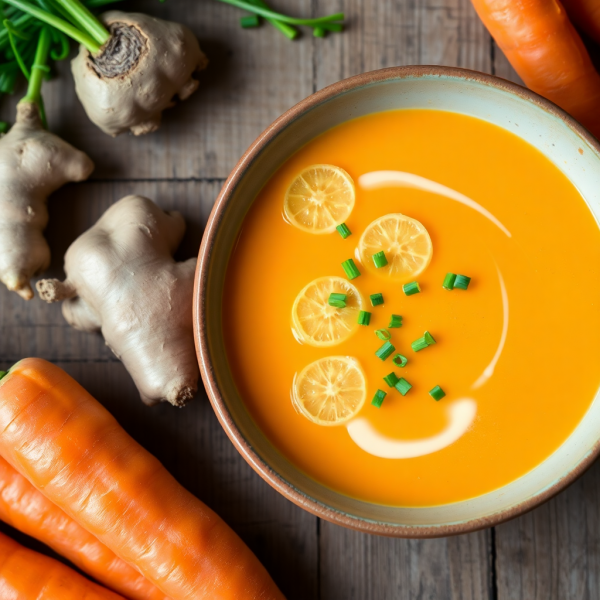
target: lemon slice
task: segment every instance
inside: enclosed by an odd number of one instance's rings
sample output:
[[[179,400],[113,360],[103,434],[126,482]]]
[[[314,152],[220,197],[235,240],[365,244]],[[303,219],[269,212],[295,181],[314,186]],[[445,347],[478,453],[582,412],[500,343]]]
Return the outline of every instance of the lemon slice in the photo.
[[[354,182],[347,172],[338,167],[324,164],[317,164],[307,168],[296,177],[288,189],[284,201],[284,215],[291,224],[304,231],[315,234],[326,234],[332,232],[349,217],[353,209],[355,201],[355,191]]]
[[[388,214],[370,223],[362,235],[358,245],[358,254],[361,262],[366,269],[381,276],[400,281],[406,281],[419,275],[430,263],[433,252],[431,239],[425,227],[418,221],[401,214]],[[382,250],[385,254],[388,265],[378,268],[374,265],[372,256]]]
[[[316,424],[327,426],[340,425],[350,420],[361,410],[366,398],[366,379],[357,358],[342,356],[332,356],[320,359],[310,364],[294,377],[292,392],[292,402],[298,412]]]
[[[311,282],[298,293],[292,308],[292,331],[299,342],[318,347],[332,346],[340,343],[347,339],[358,327],[358,314],[363,306],[363,299],[358,289],[347,280],[340,277],[331,276],[319,278]],[[346,308],[337,308],[329,305],[328,300],[331,293],[340,293],[346,295]]]

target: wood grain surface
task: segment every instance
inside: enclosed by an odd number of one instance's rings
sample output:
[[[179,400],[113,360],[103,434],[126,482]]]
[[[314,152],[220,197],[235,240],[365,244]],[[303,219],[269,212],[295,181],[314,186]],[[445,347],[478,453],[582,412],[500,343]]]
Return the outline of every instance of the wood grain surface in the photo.
[[[287,502],[261,480],[234,450],[219,425],[203,391],[186,409],[143,406],[127,373],[98,336],[77,332],[65,324],[58,306],[49,306],[36,299],[28,303],[0,288],[0,368],[6,368],[23,356],[36,355],[56,362],[89,389],[139,442],[160,458],[180,482],[224,517],[259,556],[290,600],[555,600],[600,598],[600,467],[595,466],[562,495],[531,513],[494,529],[452,538],[418,541],[381,538],[346,530],[318,519]],[[210,208],[231,168],[254,138],[281,113],[312,92],[338,80],[368,70],[397,65],[418,64],[454,65],[483,71],[519,81],[479,21],[468,0],[273,0],[272,5],[291,14],[310,16],[343,10],[349,19],[346,32],[319,40],[307,34],[292,43],[267,24],[256,30],[239,29],[240,11],[214,0],[123,2],[123,9],[143,8],[152,15],[185,22],[197,35],[211,62],[201,79],[201,89],[187,101],[166,112],[161,130],[151,136],[108,138],[88,121],[74,94],[68,64],[60,65],[59,77],[43,89],[51,129],[93,157],[97,167],[90,182],[68,186],[51,197],[47,236],[54,256],[47,276],[62,276],[62,257],[68,245],[120,197],[132,193],[149,196],[163,207],[183,212],[189,227],[177,257],[184,259],[196,254]],[[11,121],[15,100],[4,99],[0,114]],[[23,543],[48,553],[40,544],[2,526]]]

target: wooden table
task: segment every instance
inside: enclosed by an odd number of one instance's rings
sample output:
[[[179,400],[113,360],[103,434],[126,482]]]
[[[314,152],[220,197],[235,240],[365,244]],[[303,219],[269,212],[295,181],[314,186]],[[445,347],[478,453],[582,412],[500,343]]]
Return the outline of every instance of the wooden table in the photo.
[[[446,600],[549,600],[600,599],[600,469],[597,465],[559,497],[521,518],[486,531],[451,538],[421,541],[382,538],[353,532],[315,518],[285,500],[260,479],[236,452],[219,425],[203,391],[185,410],[162,406],[150,409],[142,405],[127,373],[98,336],[76,332],[64,322],[59,306],[47,306],[37,299],[27,303],[2,288],[0,292],[0,370],[26,356],[37,355],[58,363],[90,390],[137,440],[162,460],[179,481],[226,519],[263,561],[289,600]],[[54,256],[48,276],[62,276],[62,257],[69,244],[119,198],[130,193],[147,195],[165,208],[183,211],[189,229],[178,257],[186,258],[197,253],[205,220],[224,180],[244,150],[271,121],[302,98],[335,81],[365,71],[396,65],[421,64],[455,65],[517,79],[466,0],[272,0],[275,6],[291,14],[314,15],[344,10],[348,18],[348,31],[317,40],[307,35],[292,43],[268,25],[258,30],[241,30],[237,24],[242,12],[213,0],[169,0],[164,4],[146,0],[137,4],[158,17],[183,21],[195,31],[212,63],[201,79],[201,89],[186,102],[167,112],[160,132],[144,137],[108,138],[89,122],[76,98],[67,64],[60,65],[60,78],[47,85],[44,92],[51,129],[93,157],[97,167],[89,182],[64,188],[52,197],[47,235]],[[3,118],[12,119],[14,103],[4,101]],[[39,549],[40,545],[12,531],[23,543]]]

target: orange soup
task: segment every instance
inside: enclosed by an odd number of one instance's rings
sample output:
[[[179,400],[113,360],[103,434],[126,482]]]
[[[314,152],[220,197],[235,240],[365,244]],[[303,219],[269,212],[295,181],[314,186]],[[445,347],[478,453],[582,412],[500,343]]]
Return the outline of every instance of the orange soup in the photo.
[[[371,114],[333,128],[304,146],[284,164],[261,191],[247,215],[229,263],[224,295],[223,326],[231,369],[239,391],[253,418],[276,448],[310,477],[333,489],[359,499],[393,506],[426,506],[461,501],[489,492],[515,480],[547,458],[576,428],[600,387],[600,349],[596,334],[600,329],[600,228],[575,186],[547,159],[523,140],[487,122],[457,114],[430,110],[405,110]],[[284,199],[297,175],[312,165],[333,165],[354,182],[354,204],[344,222],[351,234],[344,238],[338,231],[317,235],[293,225],[284,214]],[[328,357],[342,357],[353,370],[335,377],[354,394],[356,415],[334,427],[307,417],[294,394],[307,366]],[[371,264],[358,248],[374,221],[388,215],[414,223],[424,245],[417,253],[423,271],[404,282]],[[318,346],[304,342],[291,312],[302,289],[323,277],[337,277],[342,304],[326,309],[333,314],[351,316],[351,324],[337,344]],[[470,277],[467,289],[442,287],[447,272]],[[341,264],[351,259],[361,275],[350,280]],[[391,386],[382,378],[392,374],[412,387]],[[394,349],[384,360],[376,354],[388,339]],[[358,325],[358,301],[364,313],[370,313],[370,324]],[[417,282],[421,292],[407,295],[403,284]],[[379,389],[386,394],[379,408],[372,401]],[[372,307],[370,295],[382,294],[383,303]],[[391,327],[393,315],[402,316],[401,327]],[[351,284],[361,298],[354,298],[344,282]],[[328,367],[318,369],[319,377],[329,377]]]

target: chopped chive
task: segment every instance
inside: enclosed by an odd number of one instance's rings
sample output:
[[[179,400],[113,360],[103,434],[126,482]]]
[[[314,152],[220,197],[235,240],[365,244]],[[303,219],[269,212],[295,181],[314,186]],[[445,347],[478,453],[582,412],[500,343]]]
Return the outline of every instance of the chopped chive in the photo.
[[[384,341],[391,339],[391,333],[385,329],[379,329],[375,331],[376,336],[381,340]]]
[[[325,29],[322,27],[318,26],[313,28],[313,36],[316,37],[321,37],[321,38],[325,36]]]
[[[380,408],[387,394],[387,393],[382,390],[378,389],[373,398],[371,402],[372,405],[378,408]]]
[[[8,371],[6,371],[0,370],[0,380],[8,374]]]
[[[358,318],[358,324],[366,326],[370,325],[371,313],[366,311],[361,310],[359,313]]]
[[[392,357],[392,360],[393,364],[401,368],[405,367],[408,362],[408,360],[405,356],[400,354],[397,354]]]
[[[345,239],[351,235],[351,231],[345,223],[342,223],[336,227],[336,229],[343,239]]]
[[[395,351],[395,347],[387,340],[384,345],[379,348],[375,353],[377,357],[384,361]]]
[[[446,394],[442,388],[438,385],[435,386],[435,387],[431,389],[428,393],[434,400],[438,401],[445,397],[447,395]]]
[[[402,286],[404,294],[407,296],[413,295],[419,293],[420,293],[421,290],[419,285],[417,281],[405,284]]]
[[[370,299],[372,306],[376,306],[381,305],[384,303],[384,299],[382,294],[380,293],[376,293],[378,294],[374,294],[370,295]]]
[[[258,15],[248,15],[240,18],[240,24],[242,28],[252,28],[257,27],[261,24]]]
[[[351,280],[357,278],[361,274],[354,262],[351,258],[341,263],[344,271],[347,277]]]
[[[425,331],[424,336],[423,336],[428,345],[429,346],[437,343],[436,342],[436,341],[431,334],[427,331]]]
[[[331,293],[328,299],[328,305],[338,308],[345,308],[346,306],[347,295],[340,293]]]
[[[424,336],[411,343],[411,348],[416,352],[418,352],[428,347],[429,344],[427,342]]]
[[[402,327],[402,325],[403,317],[400,315],[392,314],[390,320],[390,324],[389,322],[388,328],[398,328]]]
[[[387,259],[383,250],[373,255],[372,254],[372,258],[376,268],[381,268],[387,265],[388,263]]]
[[[387,375],[383,377],[384,381],[386,382],[389,387],[394,387],[399,380],[399,379],[394,372],[392,372]]]
[[[412,387],[412,386],[406,379],[402,378],[400,378],[394,387],[398,391],[403,395],[401,396],[405,396]]]
[[[458,274],[456,277],[454,284],[454,288],[462,289],[463,290],[467,290],[469,286],[471,279],[472,278],[462,275]]]
[[[456,278],[456,274],[450,272],[445,275],[442,287],[447,290],[452,290],[454,287],[455,282]]]

